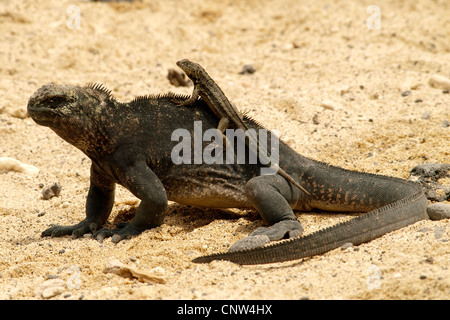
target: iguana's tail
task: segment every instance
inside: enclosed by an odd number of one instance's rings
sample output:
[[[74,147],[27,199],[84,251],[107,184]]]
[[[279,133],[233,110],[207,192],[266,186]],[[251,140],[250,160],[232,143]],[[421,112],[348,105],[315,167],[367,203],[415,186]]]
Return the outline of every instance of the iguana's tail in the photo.
[[[216,260],[226,260],[241,264],[261,264],[288,261],[318,255],[339,247],[346,243],[350,242],[354,245],[356,245],[373,240],[389,232],[396,230],[427,218],[426,208],[428,204],[427,200],[420,186],[408,183],[414,190],[413,194],[405,198],[366,213],[350,220],[305,236],[275,243],[264,247],[232,252],[221,253],[199,257],[192,261],[196,263],[206,263]]]

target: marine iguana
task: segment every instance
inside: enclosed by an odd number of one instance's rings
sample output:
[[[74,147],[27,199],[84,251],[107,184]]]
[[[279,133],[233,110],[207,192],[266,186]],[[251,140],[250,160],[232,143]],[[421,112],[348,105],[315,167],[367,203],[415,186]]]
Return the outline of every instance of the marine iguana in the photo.
[[[228,128],[230,124],[245,131],[249,129],[244,122],[240,113],[234,105],[230,102],[221,89],[209,75],[204,68],[200,65],[187,59],[177,61],[177,64],[194,83],[194,89],[190,98],[179,103],[180,107],[192,104],[197,100],[199,96],[207,103],[209,107],[219,119],[218,130],[223,133]],[[268,153],[259,142],[259,140],[249,135],[249,148],[255,147],[253,151],[263,163],[270,164],[272,169],[308,195],[310,195],[308,191],[303,188],[299,183],[276,164],[272,162]]]
[[[176,164],[172,161],[171,154],[178,141],[172,139],[173,132],[180,128],[186,129],[191,135],[195,133],[195,123],[201,120],[202,130],[217,128],[218,120],[203,100],[197,100],[188,108],[181,108],[172,100],[189,98],[171,94],[139,97],[127,103],[118,102],[105,87],[100,84],[80,86],[46,84],[29,97],[28,113],[37,124],[47,126],[68,142],[81,150],[92,160],[90,182],[86,205],[86,218],[77,224],[69,226],[53,226],[42,232],[42,236],[58,236],[71,235],[76,238],[92,231],[98,241],[110,236],[114,242],[137,235],[145,230],[162,224],[168,200],[189,205],[220,208],[231,207],[257,209],[270,228],[257,229],[254,233],[267,235],[271,241],[287,238],[294,238],[264,247],[197,258],[194,262],[206,262],[216,259],[225,259],[241,264],[257,264],[286,261],[323,253],[349,242],[357,245],[426,218],[427,199],[419,185],[402,179],[347,170],[307,158],[297,153],[281,141],[279,147],[280,161],[279,166],[302,183],[311,196],[294,187],[285,179],[278,175],[259,175],[262,164],[212,164],[200,163]],[[297,237],[304,231],[293,210],[309,211],[314,209],[349,212],[367,212],[348,221],[303,237]],[[114,201],[114,190],[116,182],[125,187],[141,200],[134,219],[121,228],[115,229],[101,228],[109,217]],[[245,116],[244,121],[249,128],[263,128],[256,122]],[[206,147],[209,141],[202,141],[202,148]]]

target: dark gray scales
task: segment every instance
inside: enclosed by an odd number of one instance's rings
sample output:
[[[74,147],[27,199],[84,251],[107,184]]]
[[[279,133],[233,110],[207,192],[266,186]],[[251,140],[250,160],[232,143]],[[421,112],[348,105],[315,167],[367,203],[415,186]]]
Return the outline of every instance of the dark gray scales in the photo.
[[[178,105],[183,106],[193,104],[200,96],[206,102],[208,106],[219,119],[218,130],[223,133],[230,125],[245,131],[249,129],[244,121],[242,116],[235,106],[230,102],[221,89],[209,75],[204,68],[200,65],[187,59],[184,59],[177,62],[177,64],[194,83],[194,89],[191,97]],[[258,139],[255,139],[250,136],[248,146],[250,149],[254,145],[253,150],[262,162],[271,166],[273,170],[304,192],[308,195],[310,195],[308,191],[300,185],[300,182],[296,180],[271,160],[270,154],[261,145]],[[225,144],[227,144],[226,139],[223,139]],[[258,149],[263,151],[258,153]]]
[[[195,262],[206,262],[216,259],[225,259],[244,264],[256,264],[290,260],[322,253],[349,242],[355,245],[374,239],[392,231],[426,218],[427,200],[418,184],[395,178],[351,171],[321,163],[302,156],[280,141],[280,167],[290,175],[299,179],[309,195],[294,187],[280,175],[259,175],[262,164],[174,164],[171,158],[171,151],[178,142],[170,139],[175,129],[184,128],[193,135],[195,121],[201,121],[203,130],[217,128],[219,120],[202,100],[197,100],[188,108],[178,107],[174,100],[181,100],[189,97],[170,95],[148,96],[135,99],[128,103],[122,103],[113,98],[110,91],[100,85],[76,86],[47,84],[31,96],[28,105],[28,112],[35,122],[50,128],[65,140],[81,150],[92,160],[90,184],[86,205],[86,218],[78,224],[70,226],[53,226],[43,232],[41,236],[58,236],[71,235],[76,238],[92,231],[99,241],[109,236],[116,242],[138,234],[163,223],[168,199],[183,204],[207,207],[222,207],[255,208],[270,227],[258,230],[255,234],[266,236],[272,241],[287,238],[292,239],[264,247],[197,258]],[[332,211],[355,212],[367,212],[349,221],[304,237],[298,237],[303,229],[292,210],[309,211],[314,209]],[[141,202],[132,221],[117,229],[102,228],[109,216],[113,205],[115,184],[120,184],[132,192]],[[262,128],[259,124],[248,118],[243,119],[248,128]],[[203,147],[207,147],[209,142],[203,142]]]

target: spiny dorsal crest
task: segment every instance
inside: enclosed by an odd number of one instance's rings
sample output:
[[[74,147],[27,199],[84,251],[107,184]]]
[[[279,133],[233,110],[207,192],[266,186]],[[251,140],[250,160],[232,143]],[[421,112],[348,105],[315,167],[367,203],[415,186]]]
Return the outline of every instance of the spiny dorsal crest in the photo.
[[[87,88],[88,88],[98,92],[104,95],[105,97],[106,98],[110,100],[115,100],[115,99],[112,95],[112,90],[107,89],[103,84],[99,83],[90,83],[84,87]]]
[[[135,97],[131,102],[132,103],[137,103],[148,100],[152,100],[167,99],[172,100],[172,99],[176,100],[180,100],[182,101],[187,99],[191,96],[186,95],[178,94],[171,92],[166,93],[152,94],[151,94],[140,96]]]

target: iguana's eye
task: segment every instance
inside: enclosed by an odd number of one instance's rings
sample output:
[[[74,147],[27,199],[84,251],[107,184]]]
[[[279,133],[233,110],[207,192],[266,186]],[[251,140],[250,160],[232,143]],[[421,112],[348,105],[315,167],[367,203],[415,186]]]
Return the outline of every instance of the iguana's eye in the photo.
[[[56,97],[52,97],[47,100],[47,103],[50,108],[57,108],[62,105],[68,102],[68,101],[66,98],[58,96],[54,96]]]

